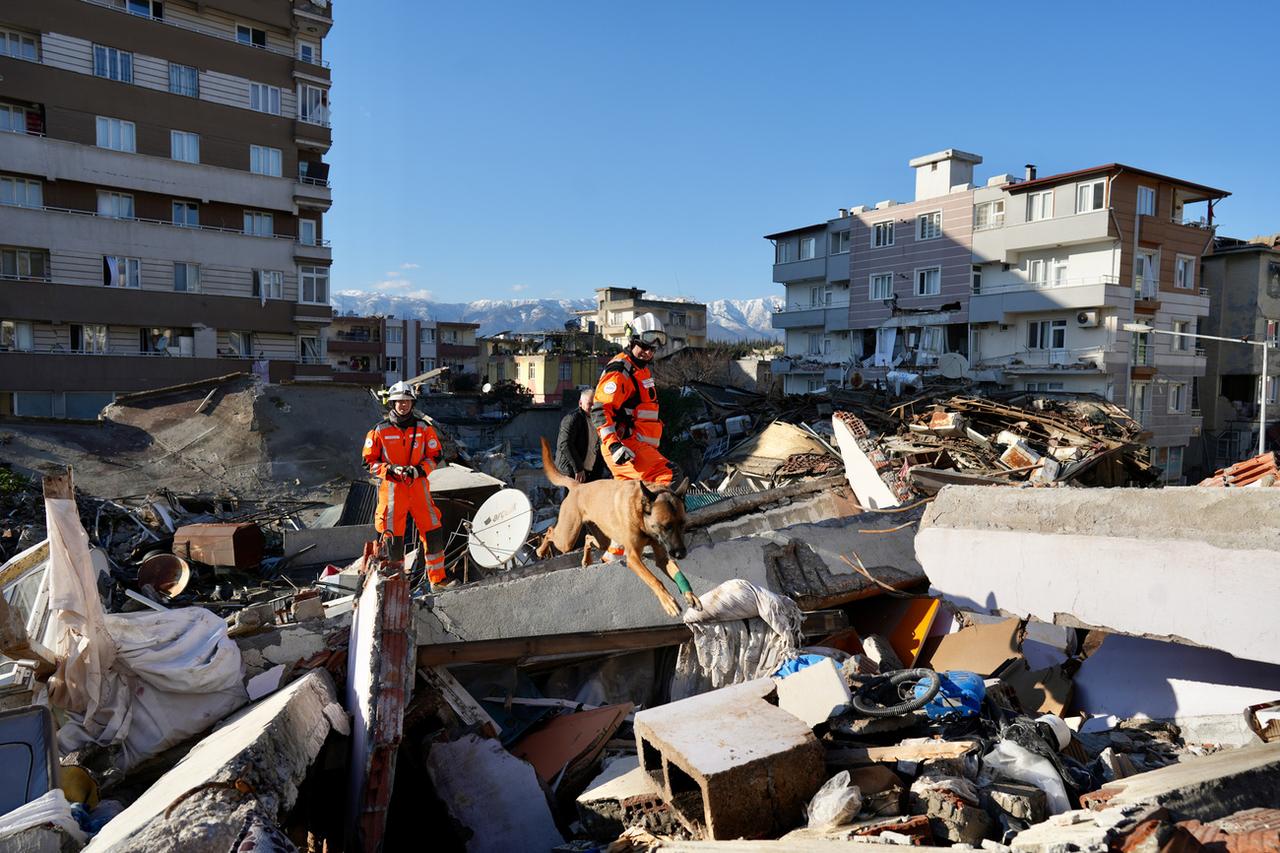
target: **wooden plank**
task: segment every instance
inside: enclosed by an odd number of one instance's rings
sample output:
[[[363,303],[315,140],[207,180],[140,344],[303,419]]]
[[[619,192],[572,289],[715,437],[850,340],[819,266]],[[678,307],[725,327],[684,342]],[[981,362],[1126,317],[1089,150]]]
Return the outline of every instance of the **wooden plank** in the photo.
[[[74,500],[74,488],[71,468],[67,467],[64,473],[44,475],[43,480],[43,495],[45,500],[56,499]]]
[[[880,747],[839,749],[827,750],[825,759],[828,766],[843,767],[853,767],[879,763],[895,763],[899,761],[922,761],[932,759],[958,758],[978,748],[978,741],[964,740],[962,741],[930,741],[922,743]]]
[[[626,631],[596,632],[425,645],[418,648],[418,666],[425,667],[462,663],[517,661],[546,656],[582,653],[600,653],[641,650],[679,644],[691,638],[691,633],[686,625],[679,624],[667,626]]]
[[[442,666],[428,668],[419,668],[418,673],[428,685],[436,690],[460,719],[469,726],[478,726],[485,737],[496,738],[503,732],[501,728],[467,690]]]

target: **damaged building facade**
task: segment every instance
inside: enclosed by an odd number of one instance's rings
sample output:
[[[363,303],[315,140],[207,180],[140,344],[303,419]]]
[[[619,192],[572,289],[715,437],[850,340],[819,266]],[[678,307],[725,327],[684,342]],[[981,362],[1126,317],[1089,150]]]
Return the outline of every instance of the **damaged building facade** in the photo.
[[[1174,482],[1181,477],[1185,448],[1201,431],[1198,382],[1205,374],[1205,354],[1192,339],[1124,331],[1125,323],[1143,323],[1165,331],[1192,333],[1209,313],[1209,290],[1201,283],[1200,258],[1212,251],[1213,205],[1228,192],[1116,163],[1039,178],[1031,165],[1021,179],[1002,174],[976,185],[973,171],[981,156],[950,149],[909,161],[916,174],[915,200],[854,207],[825,223],[766,236],[775,246],[774,281],[786,285],[786,306],[774,315],[774,327],[786,330],[786,357],[774,366],[789,394],[882,379],[917,383],[921,374],[937,373],[1033,392],[1095,393],[1128,408],[1150,432],[1154,460]]]
[[[4,335],[0,343],[0,413],[39,417],[93,417],[114,395],[232,373],[266,359],[273,380],[326,378],[322,331],[330,319],[329,272],[332,256],[322,223],[332,201],[324,156],[331,144],[328,98],[330,72],[322,46],[332,24],[332,4],[285,0],[246,4],[231,2],[95,2],[53,0],[9,5],[0,24],[8,51],[0,51],[0,269]]]

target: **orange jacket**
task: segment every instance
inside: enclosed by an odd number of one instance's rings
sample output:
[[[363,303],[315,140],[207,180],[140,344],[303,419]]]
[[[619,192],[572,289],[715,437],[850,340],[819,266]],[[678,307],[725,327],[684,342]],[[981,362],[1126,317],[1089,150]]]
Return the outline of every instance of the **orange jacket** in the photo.
[[[389,417],[382,420],[367,434],[362,456],[370,473],[387,480],[390,466],[416,466],[424,476],[435,468],[442,454],[442,447],[437,433],[424,419],[415,416],[411,424],[403,428],[394,424]]]
[[[655,383],[648,365],[637,365],[625,351],[614,357],[606,366],[597,385],[591,410],[592,423],[600,438],[601,445],[606,448],[618,441],[625,443],[637,441],[658,447],[662,431]]]

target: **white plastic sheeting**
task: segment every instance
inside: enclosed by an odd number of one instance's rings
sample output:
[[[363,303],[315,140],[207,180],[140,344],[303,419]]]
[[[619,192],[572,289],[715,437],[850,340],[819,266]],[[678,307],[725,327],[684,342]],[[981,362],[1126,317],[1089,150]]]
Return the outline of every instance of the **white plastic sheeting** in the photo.
[[[769,676],[798,653],[802,615],[798,605],[790,599],[740,579],[730,579],[701,596],[702,610],[686,610],[684,620],[693,634],[693,640],[683,645],[678,654],[671,695],[673,701],[725,686]]]
[[[9,836],[34,827],[51,825],[64,831],[81,845],[89,840],[72,814],[71,807],[61,788],[55,788],[42,796],[0,817],[0,843]],[[7,849],[7,844],[0,844]]]
[[[203,731],[246,702],[238,647],[228,638],[226,623],[202,607],[128,614],[105,614],[98,594],[97,573],[90,558],[88,540],[73,500],[47,499],[46,510],[50,550],[50,606],[54,622],[54,651],[60,666],[50,682],[50,703],[64,710],[68,718],[57,734],[62,753],[94,743],[122,747],[117,765],[126,770],[142,760]]]

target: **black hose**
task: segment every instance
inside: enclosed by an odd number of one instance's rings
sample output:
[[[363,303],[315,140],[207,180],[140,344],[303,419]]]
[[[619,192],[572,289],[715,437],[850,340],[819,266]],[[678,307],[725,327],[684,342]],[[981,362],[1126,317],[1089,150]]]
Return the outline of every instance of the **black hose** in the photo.
[[[905,715],[923,707],[937,695],[941,688],[941,678],[934,670],[922,668],[891,672],[873,679],[861,687],[851,698],[852,707],[858,712],[869,717],[895,717]],[[890,688],[897,688],[901,697],[901,686],[908,682],[923,682],[929,684],[922,694],[905,700],[893,705],[884,705],[877,700],[877,694]]]

